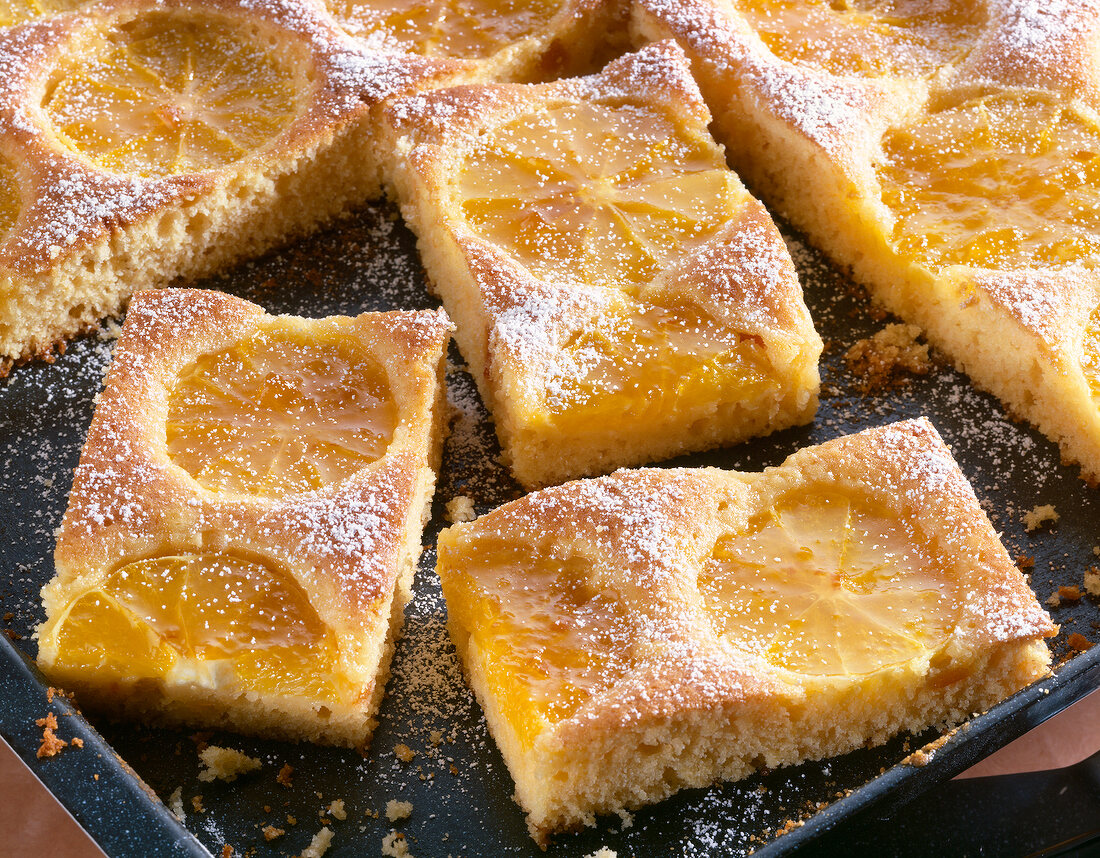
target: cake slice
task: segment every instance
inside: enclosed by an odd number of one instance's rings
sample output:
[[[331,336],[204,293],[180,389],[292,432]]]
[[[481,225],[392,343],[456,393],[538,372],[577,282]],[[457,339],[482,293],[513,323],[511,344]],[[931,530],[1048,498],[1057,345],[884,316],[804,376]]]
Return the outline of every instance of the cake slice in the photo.
[[[39,664],[52,682],[78,692],[82,705],[125,717],[353,746],[369,741],[411,585],[440,455],[443,356],[451,325],[442,312],[395,312],[315,319],[267,315],[259,306],[231,296],[207,291],[163,290],[135,295],[83,450],[55,551],[56,576],[42,589],[46,618],[38,630]]]
[[[0,373],[16,360],[47,354],[61,341],[122,310],[131,292],[209,274],[307,231],[381,192],[375,122],[381,102],[449,78],[452,70],[425,58],[382,56],[362,48],[335,27],[320,8],[290,0],[253,3],[246,0],[111,0],[0,31],[0,208]]]
[[[456,338],[490,410],[506,457],[519,481],[530,487],[726,444],[809,421],[816,410],[821,340],[813,329],[787,249],[766,212],[725,165],[723,153],[706,128],[710,119],[679,48],[665,42],[619,59],[595,76],[546,84],[455,87],[396,102],[385,112],[395,134],[390,165],[406,220],[414,228],[430,279],[458,327]]]
[[[754,474],[708,469],[622,471],[537,492],[439,535],[438,563],[453,641],[513,779],[533,837],[543,844],[554,831],[595,824],[595,815],[634,808],[684,789],[881,743],[899,731],[960,722],[1047,674],[1050,657],[1045,640],[1057,631],[998,540],[969,485],[931,424],[922,419],[878,428],[799,451],[778,467]]]
[[[1085,479],[1100,480],[1100,123],[1099,18],[1094,2],[1068,0],[1044,7],[1002,0],[986,3],[924,1],[847,4],[777,0],[740,4],[727,0],[637,0],[632,27],[638,40],[676,38],[689,56],[732,162],[764,199],[870,288],[880,304],[927,331],[928,339],[976,382],[1060,444],[1064,459],[1080,464]]]

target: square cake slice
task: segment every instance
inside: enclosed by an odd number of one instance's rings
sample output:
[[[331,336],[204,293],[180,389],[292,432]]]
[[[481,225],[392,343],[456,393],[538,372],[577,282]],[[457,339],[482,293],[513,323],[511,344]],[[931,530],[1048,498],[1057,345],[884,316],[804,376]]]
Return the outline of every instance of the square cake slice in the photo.
[[[726,444],[809,421],[816,410],[821,341],[813,328],[789,254],[771,219],[730,170],[706,126],[710,119],[680,48],[665,42],[621,58],[594,76],[546,84],[455,87],[395,102],[387,112],[394,134],[392,170],[405,217],[416,233],[429,276],[457,326],[456,338],[493,416],[504,451],[518,480],[529,488]]]
[[[316,319],[269,315],[250,302],[224,294],[197,290],[163,290],[135,295],[84,447],[55,551],[56,576],[42,589],[46,618],[38,630],[39,664],[51,681],[77,692],[83,705],[128,717],[363,747],[371,735],[418,557],[441,449],[442,361],[451,326],[442,311],[377,313]]]
[[[756,474],[707,469],[642,469],[542,490],[440,534],[438,562],[453,640],[513,778],[532,835],[543,844],[552,832],[595,823],[595,815],[634,808],[684,789],[881,743],[898,732],[960,722],[1047,674],[1050,655],[1044,639],[1056,630],[999,541],[970,487],[930,422],[919,420],[882,427],[799,451],[780,466]]]

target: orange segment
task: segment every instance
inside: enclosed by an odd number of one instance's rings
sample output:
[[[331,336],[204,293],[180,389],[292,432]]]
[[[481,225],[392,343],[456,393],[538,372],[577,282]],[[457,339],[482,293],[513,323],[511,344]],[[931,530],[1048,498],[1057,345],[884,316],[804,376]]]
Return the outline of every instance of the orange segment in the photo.
[[[528,37],[542,34],[562,5],[561,0],[327,0],[328,7],[340,24],[351,34],[364,39],[376,48],[432,56],[477,59],[485,58]]]
[[[709,136],[692,132],[661,111],[642,107],[569,104],[527,114],[491,132],[468,156],[459,179],[458,194],[464,215],[474,233],[509,251],[537,276],[575,281],[634,292],[673,262],[713,235],[737,210],[744,196],[724,162],[721,151]]]
[[[933,561],[920,536],[873,503],[836,493],[817,493],[781,504],[751,520],[748,532],[721,537],[700,576],[699,587],[717,632],[741,648],[759,653],[773,665],[808,675],[864,675],[917,657],[942,645],[955,626],[958,602],[953,578]]]
[[[335,337],[308,336],[303,332],[277,323],[224,350],[203,356],[183,372],[170,396],[166,434],[168,451],[173,461],[211,491],[232,491],[270,497],[317,489],[344,479],[384,455],[397,422],[397,412],[383,368],[356,342]]]
[[[778,385],[768,370],[763,344],[758,339],[740,335],[699,309],[682,306],[645,305],[632,302],[618,315],[611,315],[571,337],[562,347],[569,358],[569,369],[546,390],[548,416],[558,427],[580,429],[597,421],[627,419],[644,422],[712,400],[714,390],[736,390],[741,398],[751,402]]]
[[[157,177],[219,168],[231,163],[270,143],[302,112],[309,87],[305,69],[307,58],[278,54],[262,35],[217,19],[176,12],[151,12],[99,36],[90,50],[57,70],[42,105],[62,140],[99,166],[116,172]]]
[[[334,634],[320,619],[300,586],[287,574],[265,564],[228,554],[166,556],[133,562],[112,573],[102,585],[75,598],[46,637],[57,641],[56,668],[62,671],[92,671],[123,680],[142,678],[285,695],[306,695],[338,700],[349,691],[335,686],[327,675],[338,654]]]
[[[450,621],[469,632],[490,694],[526,748],[531,746],[536,736],[548,726],[571,716],[585,701],[611,686],[631,668],[632,658],[624,630],[630,617],[613,593],[597,592],[588,582],[586,563],[577,557],[564,561],[508,545],[462,549],[463,558],[452,558],[452,571],[442,575]]]
[[[885,161],[878,169],[884,201],[896,216],[892,242],[898,252],[934,270],[953,264],[998,268],[1061,266],[1096,257],[1100,250],[1100,129],[1092,119],[1039,93],[992,95],[939,111],[914,126],[889,133],[884,142]]]
[[[929,75],[965,51],[973,42],[985,21],[982,6],[965,0],[948,0],[931,4],[923,0],[736,0],[735,5],[745,16],[770,50],[782,59],[813,66],[833,73],[867,76],[904,74]]]

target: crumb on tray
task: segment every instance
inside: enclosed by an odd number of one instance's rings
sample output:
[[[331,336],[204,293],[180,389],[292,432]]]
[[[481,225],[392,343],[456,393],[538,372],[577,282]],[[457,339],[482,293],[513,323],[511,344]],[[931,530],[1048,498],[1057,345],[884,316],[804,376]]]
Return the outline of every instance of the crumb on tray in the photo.
[[[1023,521],[1026,531],[1030,533],[1038,529],[1047,523],[1056,523],[1060,517],[1053,505],[1047,504],[1045,505],[1038,505],[1024,514]]]
[[[455,523],[471,522],[477,517],[473,502],[471,498],[465,495],[457,495],[446,503],[446,516],[450,522]]]
[[[406,819],[411,816],[413,808],[411,802],[390,799],[387,803],[385,811],[387,819],[391,822],[395,822]]]
[[[228,782],[232,782],[240,775],[260,768],[262,764],[258,758],[250,757],[234,749],[212,745],[208,745],[199,754],[201,760],[206,768],[198,773],[198,780],[205,782],[211,782],[218,779]]]

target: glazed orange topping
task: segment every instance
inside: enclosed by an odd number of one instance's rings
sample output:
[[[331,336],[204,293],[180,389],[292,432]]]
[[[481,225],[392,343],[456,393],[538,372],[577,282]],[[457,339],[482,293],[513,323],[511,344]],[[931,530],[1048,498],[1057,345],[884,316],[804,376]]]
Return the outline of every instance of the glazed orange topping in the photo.
[[[735,4],[772,52],[782,59],[813,66],[833,73],[867,76],[907,74],[928,76],[961,54],[972,44],[984,22],[984,15],[980,4],[957,0],[930,3],[925,0],[735,0]]]
[[[528,37],[542,33],[561,6],[560,0],[416,0],[327,0],[328,8],[346,30],[376,48],[432,56],[472,59],[485,58]]]
[[[897,218],[892,237],[896,251],[935,271],[954,264],[1003,269],[1059,266],[1096,258],[1100,252],[1100,129],[1093,120],[1047,96],[1034,93],[1013,93],[982,97],[934,113],[912,127],[895,130],[884,139],[885,160],[878,170],[884,201]]]
[[[807,675],[863,675],[922,655],[941,645],[955,627],[958,601],[953,577],[932,560],[920,537],[901,526],[895,516],[871,502],[832,492],[803,494],[753,518],[747,532],[721,537],[699,577],[699,587],[717,632],[742,648],[758,653],[774,665]]]
[[[708,135],[692,132],[662,112],[645,107],[568,104],[526,114],[494,130],[467,156],[457,188],[462,210],[474,233],[507,250],[538,276],[634,291],[709,237],[737,211],[746,196],[724,162],[722,152]]]
[[[346,478],[384,455],[397,422],[396,409],[383,368],[355,341],[332,336],[312,335],[277,322],[229,348],[202,357],[183,372],[170,396],[166,434],[168,451],[173,461],[209,490],[240,492],[270,497],[317,489]]]
[[[57,70],[42,104],[62,140],[103,169],[153,178],[212,169],[232,163],[270,143],[302,112],[309,87],[303,58],[276,51],[261,35],[212,17],[152,11],[113,30],[97,33],[90,47]]]
[[[463,548],[461,557],[451,557],[452,573],[443,575],[450,621],[469,632],[495,705],[527,748],[546,727],[572,715],[588,698],[613,685],[632,665],[627,636],[623,631],[628,619],[626,610],[613,593],[598,592],[589,582],[587,563],[578,557],[563,561],[524,548],[500,544],[487,548]]]
[[[55,669],[64,672],[96,671],[99,675],[124,680],[155,679],[170,684],[196,684],[204,687],[338,700],[350,692],[333,684],[329,670],[337,656],[335,637],[318,616],[301,587],[289,575],[265,563],[227,554],[187,554],[146,559],[126,564],[94,588],[77,595],[42,634],[43,646],[56,646]]]
[[[574,377],[561,378],[547,403],[550,417],[558,427],[577,426],[617,419],[643,421],[712,401],[714,389],[736,389],[746,401],[752,401],[777,385],[767,374],[768,366],[760,340],[740,336],[702,310],[688,306],[665,306],[625,301],[626,310],[597,326],[586,327],[563,344],[563,349],[573,355],[580,370]]]
[[[475,234],[504,249],[536,276],[560,282],[575,282],[614,294],[592,323],[577,320],[581,328],[555,347],[568,365],[545,390],[545,419],[564,431],[581,432],[599,422],[624,418],[640,420],[713,402],[717,389],[727,400],[732,389],[746,400],[755,399],[771,384],[762,341],[744,337],[697,306],[671,303],[648,290],[649,282],[706,242],[748,201],[748,195],[725,165],[721,150],[710,137],[653,108],[628,105],[566,104],[522,116],[488,133],[469,155],[463,167],[457,191],[467,223]]]

